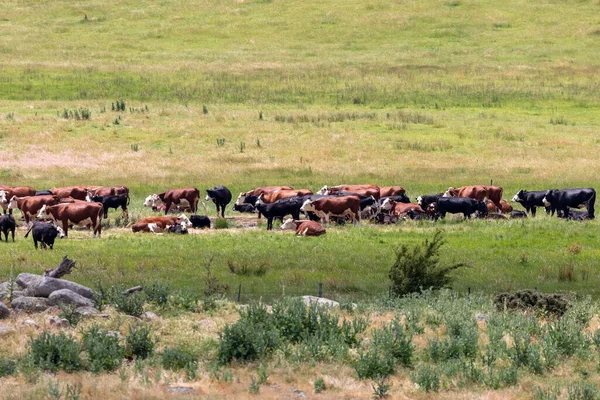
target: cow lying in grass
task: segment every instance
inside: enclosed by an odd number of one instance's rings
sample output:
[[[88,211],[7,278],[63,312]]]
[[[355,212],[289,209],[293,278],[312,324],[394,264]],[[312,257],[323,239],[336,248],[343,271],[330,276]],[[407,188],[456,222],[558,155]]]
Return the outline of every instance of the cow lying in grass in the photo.
[[[319,236],[325,234],[326,232],[325,228],[318,223],[318,222],[306,220],[296,220],[289,218],[281,225],[280,229],[284,230],[287,229],[292,230],[296,229],[296,234],[300,236]]]

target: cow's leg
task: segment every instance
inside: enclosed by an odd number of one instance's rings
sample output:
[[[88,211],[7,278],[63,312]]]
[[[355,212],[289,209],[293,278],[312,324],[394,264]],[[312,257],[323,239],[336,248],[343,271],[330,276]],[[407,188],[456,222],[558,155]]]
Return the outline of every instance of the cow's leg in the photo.
[[[15,230],[13,227],[12,232],[12,239],[14,243],[15,241],[15,236],[14,238],[15,234]]]
[[[267,217],[267,230],[272,230],[273,217]]]
[[[168,215],[169,209],[170,211],[171,205],[172,205],[170,201],[165,201],[165,215]]]
[[[530,207],[531,208],[527,207],[526,210],[526,211],[531,213],[532,217],[535,217],[536,215],[536,207],[534,206]]]
[[[68,238],[68,227],[69,229],[68,219],[63,219],[62,222],[64,232],[65,236],[65,238]]]
[[[594,215],[595,211],[594,207],[595,203],[595,193],[594,193],[592,198],[589,199],[586,205],[586,208],[588,212],[588,218],[590,219],[594,219],[595,217]]]

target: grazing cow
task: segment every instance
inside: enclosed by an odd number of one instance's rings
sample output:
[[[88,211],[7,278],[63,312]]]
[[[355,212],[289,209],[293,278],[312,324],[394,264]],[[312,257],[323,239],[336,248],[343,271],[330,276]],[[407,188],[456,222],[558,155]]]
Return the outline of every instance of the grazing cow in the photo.
[[[42,191],[36,191],[35,195],[33,196],[38,196],[51,195],[53,194],[52,191],[48,190],[44,190]]]
[[[446,213],[462,213],[465,218],[470,218],[472,213],[487,214],[487,206],[483,201],[470,198],[439,198],[437,203],[433,203],[428,207],[432,207],[435,212],[435,221],[439,218],[445,218]]]
[[[163,204],[165,205],[165,216],[173,206],[178,206],[181,208],[189,207],[192,213],[196,213],[198,204],[200,200],[200,191],[196,188],[181,188],[179,189],[172,189],[160,194],[154,194],[147,197],[144,203],[144,206],[153,208],[158,207]],[[205,207],[203,201],[202,203]]]
[[[302,205],[302,197],[297,197],[282,199],[275,202],[267,204],[262,201],[262,193],[256,203],[256,209],[267,218],[267,230],[272,230],[273,220],[275,218],[283,219],[283,217],[291,214],[293,219],[299,219],[300,209]]]
[[[305,189],[296,190],[294,189],[290,190],[286,189],[282,189],[277,191],[269,193],[263,193],[257,196],[265,203],[272,203],[278,200],[295,197],[312,195],[313,194],[311,190]]]
[[[519,202],[534,218],[536,215],[536,207],[545,207],[545,209],[547,214],[552,213],[553,216],[555,210],[550,207],[546,207],[543,200],[547,191],[533,191],[519,190],[512,199],[513,202]]]
[[[233,207],[233,211],[236,211],[242,213],[255,213],[256,211],[256,209],[254,205],[250,204],[241,204],[243,205],[234,204]]]
[[[513,209],[512,205],[508,202],[502,199],[501,198],[500,203],[502,208],[500,209],[500,213],[503,214],[509,214]],[[490,200],[486,200],[486,205],[488,209],[488,213],[498,213],[498,209],[494,203]]]
[[[364,196],[372,196],[379,201],[380,195],[380,189],[377,185],[367,184],[365,185],[342,185],[331,187],[325,186],[318,191],[317,194],[324,195],[335,195],[341,191],[347,192],[354,193]]]
[[[67,187],[53,188],[49,190],[53,193],[52,194],[60,198],[71,197],[74,199],[79,200],[85,201],[88,194],[86,188],[83,186],[70,186],[72,187]]]
[[[440,194],[427,195],[419,196],[416,198],[417,202],[417,204],[423,208],[427,208],[431,203],[436,203],[438,199],[444,197],[444,193],[438,193]]]
[[[596,191],[592,188],[577,189],[554,190],[548,190],[543,200],[544,204],[558,211],[562,211],[567,219],[569,215],[569,208],[577,208],[586,207],[589,219],[594,219],[594,208],[596,196]]]
[[[325,228],[317,222],[314,221],[296,220],[289,218],[281,225],[280,229],[285,230],[285,229],[296,230],[296,235],[303,236],[319,236],[325,234],[326,232]]]
[[[293,190],[293,188],[289,186],[268,186],[264,187],[260,187],[248,192],[242,192],[239,194],[235,204],[240,206],[246,203],[250,203],[250,204],[254,205],[257,199],[260,194],[266,194],[281,190]],[[257,196],[254,198],[246,198],[250,196]]]
[[[315,213],[323,222],[327,224],[331,216],[335,216],[344,217],[349,215],[353,221],[354,225],[358,225],[360,220],[360,199],[355,196],[341,196],[339,197],[326,197],[315,200],[306,200],[301,207],[301,210],[306,212],[311,211]]]
[[[0,204],[3,208],[3,212],[5,215],[9,208],[9,204],[10,200],[14,197],[19,197],[34,196],[36,192],[34,188],[25,186],[23,187],[12,187],[0,189]],[[12,209],[10,209],[8,213],[12,213]]]
[[[220,185],[210,189],[206,189],[207,195],[205,199],[207,201],[212,201],[216,204],[217,217],[219,214],[220,211],[222,216],[224,219],[225,207],[232,201],[232,195],[229,189],[224,186]]]
[[[54,221],[60,221],[66,238],[68,236],[68,231],[69,225],[77,225],[82,226],[91,225],[93,228],[93,236],[100,238],[101,236],[103,207],[101,203],[77,202],[75,203],[63,203],[51,206],[44,205],[39,212],[37,218],[42,219],[48,218]]]
[[[211,222],[208,216],[191,215],[189,218],[193,228],[210,228],[211,224]]]
[[[103,208],[103,218],[107,220],[108,214],[108,209],[111,208],[117,209],[117,208],[121,207],[122,211],[122,215],[126,218],[128,215],[128,211],[127,207],[129,203],[129,197],[125,194],[114,196],[94,196],[90,198],[88,195],[87,202],[97,202],[102,204]]]
[[[14,243],[14,237],[16,226],[16,222],[13,216],[4,214],[0,216],[0,232],[4,233],[5,240],[8,244],[8,232],[10,231],[12,235],[12,239]],[[2,240],[0,234],[0,241]]]
[[[500,202],[502,198],[503,191],[502,187],[496,186],[474,185],[476,186],[465,186],[458,188],[459,189],[451,187],[444,193],[443,197],[450,197],[469,198],[482,201],[491,200],[495,204],[498,209],[502,209]]]
[[[400,196],[406,194],[406,190],[403,187],[399,186],[382,186],[378,189],[380,189],[380,197]]]
[[[527,218],[527,213],[523,211],[519,210],[514,210],[510,212],[510,217],[513,218]]]
[[[54,243],[56,237],[64,238],[65,236],[64,232],[61,227],[56,226],[53,222],[47,223],[48,222],[35,221],[25,235],[26,239],[31,231],[36,251],[38,248],[38,242],[40,242],[41,248],[45,250],[47,245],[52,251]]]
[[[411,203],[404,203],[396,202],[390,199],[386,199],[381,206],[382,210],[390,211],[391,214],[397,217],[402,217],[406,215],[410,210],[417,214],[422,215],[426,213],[419,205]]]
[[[16,208],[20,210],[27,224],[29,224],[31,218],[36,218],[37,214],[41,208],[45,205],[49,206],[59,204],[60,200],[59,198],[53,195],[44,195],[42,196],[32,196],[19,198],[15,196],[11,199],[8,206],[10,210]]]

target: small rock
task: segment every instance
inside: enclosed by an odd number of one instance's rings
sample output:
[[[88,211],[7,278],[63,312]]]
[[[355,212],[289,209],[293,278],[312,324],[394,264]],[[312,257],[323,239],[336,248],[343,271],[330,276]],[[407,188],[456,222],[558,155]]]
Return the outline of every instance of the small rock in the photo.
[[[296,394],[298,398],[306,398],[306,394],[302,391],[298,389],[294,389],[293,392],[294,393]]]
[[[87,298],[79,294],[68,289],[62,289],[54,291],[48,296],[49,304],[53,305],[66,304],[70,304],[74,305],[78,307],[93,307],[94,303]]]
[[[96,308],[88,306],[81,306],[83,307],[78,307],[75,311],[78,315],[82,317],[97,316],[99,312]]]
[[[12,296],[13,300],[14,298],[23,297],[25,294],[25,292],[20,290],[16,290],[12,292]],[[6,291],[0,291],[0,300],[1,300],[5,298],[9,298],[10,296],[10,292]]]
[[[7,335],[15,331],[15,329],[10,325],[4,324],[0,324],[0,337]]]
[[[34,320],[30,319],[27,319],[23,321],[22,320],[21,325],[25,327],[30,327],[38,329],[39,327],[39,326]]]
[[[204,319],[205,320],[200,320],[198,323],[201,327],[207,330],[217,329],[217,324],[213,321],[212,320]]]
[[[304,304],[308,306],[313,303],[317,303],[317,304],[329,307],[339,307],[339,303],[335,301],[324,298],[312,296],[302,296],[302,301],[303,299]]]
[[[159,320],[160,318],[155,313],[147,311],[148,312],[144,312],[141,316],[141,320],[142,319],[146,321]]]
[[[195,393],[195,389],[194,389],[190,387],[180,386],[172,386],[167,388],[167,391],[172,394],[183,395],[190,395]]]
[[[17,276],[16,281],[16,283],[22,288],[27,288],[31,283],[36,282],[42,279],[42,276],[34,274],[26,273],[21,273]]]
[[[50,307],[48,299],[44,298],[30,297],[25,296],[14,299],[11,304],[14,309],[29,312],[40,312],[44,311]]]
[[[489,318],[488,317],[486,314],[482,314],[480,313],[476,315],[476,319],[479,321],[485,321]]]
[[[0,302],[0,319],[5,319],[9,317],[11,313],[10,309],[4,304],[5,303]]]
[[[69,327],[70,325],[68,320],[66,319],[54,316],[49,316],[48,319],[50,325],[58,328],[62,328]]]

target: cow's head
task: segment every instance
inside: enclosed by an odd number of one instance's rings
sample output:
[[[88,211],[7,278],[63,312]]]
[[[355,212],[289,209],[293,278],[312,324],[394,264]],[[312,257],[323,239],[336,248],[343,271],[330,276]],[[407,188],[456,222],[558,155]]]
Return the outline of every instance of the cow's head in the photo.
[[[158,194],[153,194],[148,196],[147,196],[145,200],[143,205],[146,207],[151,207],[153,208],[158,207],[163,204],[163,203]]]
[[[257,199],[254,205],[257,206],[262,204],[266,204],[265,203],[263,199],[263,196],[265,195],[261,194],[260,194]]]
[[[546,207],[550,207],[552,202],[553,202],[555,195],[556,189],[552,189],[547,191],[542,201]]]
[[[215,199],[215,191],[211,189],[206,189],[207,195],[205,198],[206,201],[210,201]]]
[[[477,201],[477,203],[476,212],[480,215],[487,215],[488,213],[488,209],[486,203],[483,201]]]
[[[0,190],[0,203],[2,204],[6,204],[8,201],[7,196],[7,192],[3,190]]]
[[[48,205],[43,205],[41,209],[39,211],[37,217],[37,219],[42,220],[49,218],[53,219],[51,213],[48,213],[47,206]]]
[[[322,195],[326,195],[329,194],[329,190],[327,185],[326,185],[320,189],[316,194]]]
[[[520,190],[513,196],[512,201],[515,202],[519,202],[524,201],[524,196],[527,192],[523,190]]]
[[[237,201],[236,199],[235,205],[243,205],[248,194],[248,192],[241,192],[238,196]]]
[[[8,208],[11,209],[18,208],[17,200],[17,196],[13,196],[8,203]]]
[[[53,223],[52,222],[52,227],[53,225],[56,229],[58,233],[59,238],[62,239],[66,237],[64,230],[59,226]]]
[[[92,191],[88,190],[87,193],[85,200],[85,201],[90,202],[94,201],[93,200],[92,198],[94,197],[94,193]]]
[[[294,218],[288,218],[280,227],[280,229],[285,230],[292,230],[296,229],[297,225],[293,219]]]
[[[456,197],[457,193],[457,189],[453,187],[449,187],[445,193],[444,192],[443,197]]]
[[[314,202],[315,201],[307,200],[306,200],[301,207],[300,210],[306,212],[311,211],[315,211]]]
[[[392,200],[388,198],[389,199],[385,199],[381,206],[381,210],[385,210],[388,211],[394,208],[395,202]]]
[[[178,217],[181,222],[181,226],[192,227],[192,225],[193,225],[189,219],[185,214],[182,214],[178,216]]]
[[[422,196],[418,196],[416,199],[416,201],[419,206],[423,206],[423,200]]]

